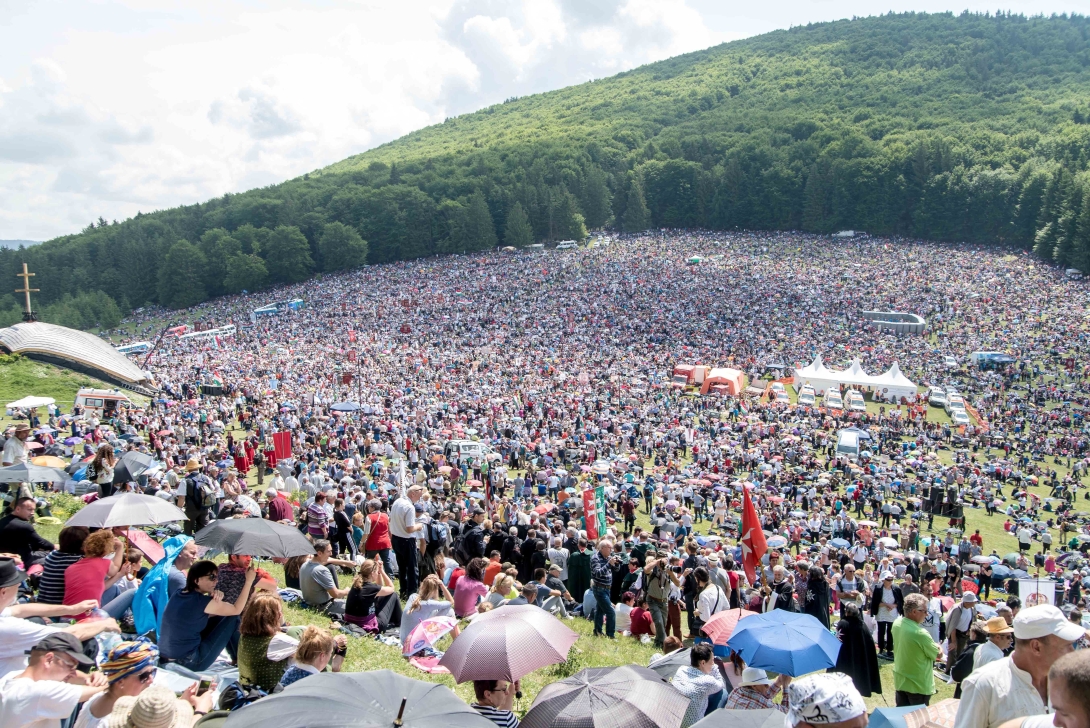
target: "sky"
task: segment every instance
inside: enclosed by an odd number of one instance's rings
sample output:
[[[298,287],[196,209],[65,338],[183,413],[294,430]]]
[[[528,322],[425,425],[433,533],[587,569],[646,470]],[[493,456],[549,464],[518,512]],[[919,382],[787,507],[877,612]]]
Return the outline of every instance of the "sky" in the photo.
[[[0,1],[0,239],[42,240],[79,231],[100,217],[112,220],[276,183],[341,160],[425,126],[505,100],[605,77],[649,62],[794,25],[895,11],[1009,11],[1017,13],[1090,13],[1090,0],[1019,0],[1007,3],[941,0],[877,3],[872,0],[803,0],[741,3],[725,0],[313,0],[291,3],[272,0],[71,0]]]

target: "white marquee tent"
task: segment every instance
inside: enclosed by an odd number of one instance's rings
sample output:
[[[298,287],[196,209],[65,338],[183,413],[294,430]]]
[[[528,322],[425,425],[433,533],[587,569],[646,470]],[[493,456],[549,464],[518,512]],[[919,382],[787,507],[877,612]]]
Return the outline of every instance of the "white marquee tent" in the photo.
[[[838,371],[826,368],[819,354],[810,365],[794,369],[795,382],[797,387],[809,384],[819,396],[831,389],[839,389],[845,386],[863,387],[873,391],[874,398],[898,403],[902,399],[913,401],[919,392],[917,386],[904,375],[896,362],[885,373],[878,375],[869,375],[863,370],[858,361],[853,361],[848,369]]]

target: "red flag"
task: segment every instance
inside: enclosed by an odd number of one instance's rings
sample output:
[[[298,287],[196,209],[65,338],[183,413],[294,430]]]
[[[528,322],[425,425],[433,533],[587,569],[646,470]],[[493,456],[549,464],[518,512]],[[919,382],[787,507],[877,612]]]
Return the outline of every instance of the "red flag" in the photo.
[[[598,522],[596,511],[595,490],[592,488],[583,491],[582,495],[585,515],[584,522],[584,526],[588,540],[595,540],[599,538],[598,530],[597,526]]]
[[[766,540],[748,489],[744,489],[743,513],[740,544],[742,549],[742,558],[744,570],[751,585],[756,585],[756,571],[767,548]]]

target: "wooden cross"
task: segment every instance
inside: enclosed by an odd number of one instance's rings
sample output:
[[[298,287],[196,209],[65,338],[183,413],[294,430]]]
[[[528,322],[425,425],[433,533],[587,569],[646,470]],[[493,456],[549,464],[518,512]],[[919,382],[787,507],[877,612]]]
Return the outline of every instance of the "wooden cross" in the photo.
[[[39,292],[39,289],[33,289],[29,287],[29,278],[36,274],[28,272],[27,264],[23,262],[23,273],[17,273],[16,276],[23,278],[24,283],[23,288],[14,290],[17,293],[25,293],[25,311],[23,317],[24,321],[33,322],[35,318],[31,305],[30,293],[35,292]]]

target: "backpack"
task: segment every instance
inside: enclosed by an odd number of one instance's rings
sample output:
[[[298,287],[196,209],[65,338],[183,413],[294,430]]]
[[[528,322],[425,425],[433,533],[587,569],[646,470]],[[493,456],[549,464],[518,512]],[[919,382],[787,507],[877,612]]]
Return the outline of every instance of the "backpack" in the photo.
[[[469,554],[465,538],[464,532],[456,538],[452,545],[452,554],[456,562],[463,567],[466,566],[473,557]]]
[[[438,523],[434,521],[430,521],[425,524],[425,534],[426,540],[425,553],[433,555],[447,542]]]
[[[186,493],[187,503],[193,504],[196,509],[202,509],[214,507],[216,504],[216,494],[215,489],[207,479],[196,475],[191,475],[186,477]]]
[[[218,703],[219,711],[233,711],[250,704],[268,695],[266,691],[253,686],[247,687],[237,680],[229,684],[221,691]]]

